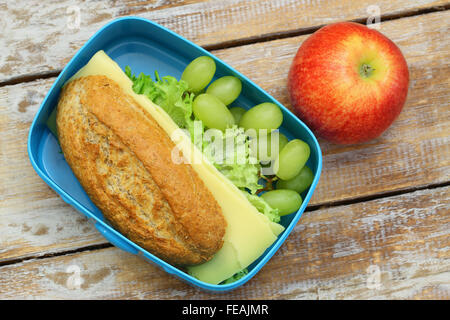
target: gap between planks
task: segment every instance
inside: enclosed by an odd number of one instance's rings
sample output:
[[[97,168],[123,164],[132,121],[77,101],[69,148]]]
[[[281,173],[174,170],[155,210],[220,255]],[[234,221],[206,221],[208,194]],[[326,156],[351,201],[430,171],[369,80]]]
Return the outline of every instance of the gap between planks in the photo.
[[[450,185],[450,180],[443,183],[431,184],[419,187],[407,188],[402,190],[398,190],[390,192],[382,193],[364,197],[359,197],[352,199],[321,204],[317,205],[309,206],[305,209],[305,212],[309,212],[349,205],[365,202],[375,201],[382,199],[386,199],[411,193],[418,191],[430,190],[444,188]],[[22,258],[18,258],[0,261],[0,267],[22,263],[31,260],[39,260],[61,256],[81,253],[83,252],[99,250],[113,247],[115,246],[109,242],[99,244],[80,247],[75,249],[49,253],[42,255],[33,255]]]
[[[241,46],[253,44],[260,42],[264,42],[311,34],[323,27],[327,24],[319,25],[280,32],[264,34],[263,35],[246,38],[227,41],[215,44],[207,45],[203,46],[203,48],[209,51],[225,49]],[[415,10],[412,10],[394,14],[385,14],[380,16],[380,22],[384,22],[394,20],[431,13],[449,10],[450,8],[450,3],[442,6],[437,6]],[[368,18],[367,16],[359,19],[347,20],[346,21],[365,24]]]
[[[308,206],[305,210],[307,212],[315,211],[326,208],[336,207],[355,204],[357,203],[370,201],[377,200],[384,198],[388,198],[401,195],[423,190],[430,190],[450,186],[450,180],[444,182],[428,184],[427,185],[410,187],[391,191],[377,193],[365,196],[358,197],[342,200],[332,201],[319,204],[315,205]]]
[[[226,299],[392,299],[448,299],[449,295],[448,225],[450,221],[447,212],[449,202],[446,197],[450,189],[446,187],[438,189],[418,192],[340,208],[332,208],[305,215],[303,223],[295,228],[290,236],[260,273],[245,285],[231,292],[222,294]],[[3,298],[44,298],[73,299],[77,297],[95,299],[175,299],[184,298],[195,299],[214,298],[218,296],[200,291],[153,267],[141,258],[114,248],[106,248],[98,251],[77,253],[45,260],[29,261],[16,265],[1,267],[0,288]],[[71,275],[67,268],[72,265],[79,266],[82,285],[79,290],[68,287],[67,281]],[[378,270],[378,287],[367,286],[374,275],[369,266]],[[429,228],[435,225],[432,233]]]
[[[259,43],[288,38],[311,34],[323,27],[325,25],[319,25],[310,27],[302,28],[280,32],[272,33],[268,33],[258,36],[227,41],[209,45],[202,46],[205,50],[210,51],[220,50]],[[421,9],[405,11],[400,13],[386,14],[380,16],[380,22],[383,22],[432,13],[442,11],[450,10],[450,3],[447,4],[440,6],[435,6]],[[0,81],[0,87],[35,81],[41,79],[46,79],[58,76],[63,69],[59,69],[54,71],[18,76],[5,81]],[[367,17],[359,18],[360,19],[346,20],[351,22],[364,23],[367,21]]]

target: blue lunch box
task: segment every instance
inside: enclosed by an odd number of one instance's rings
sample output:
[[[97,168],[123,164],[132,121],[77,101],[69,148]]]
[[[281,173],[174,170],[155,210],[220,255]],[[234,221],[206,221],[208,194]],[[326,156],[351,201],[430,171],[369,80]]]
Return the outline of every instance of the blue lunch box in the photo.
[[[46,96],[33,121],[29,132],[28,145],[28,153],[32,165],[40,177],[68,203],[88,218],[105,238],[115,246],[130,253],[142,256],[150,262],[190,284],[211,292],[224,292],[241,286],[253,277],[266,263],[280,247],[294,227],[304,211],[318,182],[322,166],[322,157],[320,147],[315,137],[308,127],[287,109],[246,77],[200,47],[169,30],[151,21],[136,17],[123,17],[110,22],[97,32],[75,55],[62,71]],[[214,59],[217,67],[215,79],[227,75],[237,76],[242,82],[242,92],[238,99],[233,103],[247,109],[262,102],[273,102],[281,108],[284,118],[280,131],[290,139],[297,138],[303,140],[310,146],[311,154],[307,164],[316,175],[310,188],[302,194],[303,204],[297,212],[283,217],[280,222],[285,228],[274,244],[270,247],[254,262],[248,268],[249,273],[237,281],[226,285],[215,285],[203,282],[160,259],[128,239],[109,225],[98,208],[91,201],[77,180],[66,162],[56,139],[46,127],[46,121],[57,104],[61,87],[74,74],[87,63],[98,50],[104,50],[123,70],[128,64],[136,75],[141,72],[152,75],[156,69],[160,76],[170,75],[179,79],[186,65],[198,56],[205,55]]]

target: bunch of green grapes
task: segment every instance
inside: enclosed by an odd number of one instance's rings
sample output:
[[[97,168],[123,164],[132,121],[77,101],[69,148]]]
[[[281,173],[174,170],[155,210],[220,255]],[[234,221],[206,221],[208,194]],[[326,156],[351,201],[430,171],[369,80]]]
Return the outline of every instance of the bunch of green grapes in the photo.
[[[214,76],[216,69],[215,60],[206,56],[201,56],[192,61],[183,72],[181,79],[187,82],[190,91],[196,95],[193,104],[193,112],[196,118],[202,121],[206,127],[223,130],[236,124],[247,131],[252,130],[257,134],[251,137],[255,142],[256,157],[263,163],[273,160],[275,171],[272,181],[277,180],[276,188],[263,193],[261,197],[273,208],[277,208],[282,216],[296,212],[300,207],[302,203],[301,193],[308,189],[314,178],[313,172],[306,164],[310,155],[310,149],[307,143],[299,139],[288,141],[287,137],[277,130],[283,122],[283,113],[276,104],[268,102],[259,104],[247,110],[240,107],[227,108],[230,104],[236,100],[242,91],[242,82],[235,76],[224,76],[210,83]],[[278,152],[271,152],[271,140],[276,131],[278,142]],[[260,138],[259,132],[267,132],[266,143],[257,143]]]

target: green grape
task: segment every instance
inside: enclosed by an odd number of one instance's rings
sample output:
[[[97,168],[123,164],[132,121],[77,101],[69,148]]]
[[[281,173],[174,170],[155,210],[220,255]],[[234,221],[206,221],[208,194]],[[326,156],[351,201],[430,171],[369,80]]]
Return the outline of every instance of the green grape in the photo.
[[[193,103],[193,112],[196,118],[200,119],[204,123],[206,127],[211,128],[218,129],[223,131],[227,128],[235,124],[234,118],[229,109],[216,97],[212,95],[205,93],[206,94],[201,94],[196,97]]]
[[[277,190],[278,189],[286,189],[293,190],[299,193],[300,194],[304,191],[312,184],[314,177],[314,175],[312,171],[309,167],[305,165],[301,170],[300,173],[291,179],[287,180],[279,180],[276,185]]]
[[[296,192],[292,190],[284,189],[275,190],[269,191],[260,196],[272,207],[279,210],[279,215],[282,216],[296,212],[300,207],[302,203],[302,199],[300,195]]]
[[[246,110],[240,107],[233,107],[229,109],[233,116],[235,120],[235,123],[239,123],[240,120],[242,116],[246,111]]]
[[[181,79],[187,82],[189,87],[189,90],[196,94],[206,87],[212,79],[215,73],[216,69],[215,63],[213,59],[207,56],[200,56],[192,61],[185,69],[182,74]]]
[[[260,129],[267,129],[269,132],[273,130],[278,128],[281,124],[283,120],[283,115],[279,107],[272,103],[262,103],[257,105],[250,109],[241,117],[240,121],[239,126],[244,128],[246,130],[251,129],[255,129],[258,135]]]
[[[225,105],[229,105],[235,100],[236,100],[240,93],[242,89],[242,85],[241,81],[237,78],[233,76],[225,76],[216,80],[210,84],[205,93],[211,94],[215,96],[221,100]]]
[[[252,148],[256,148],[257,151],[252,154],[257,154],[257,158],[261,161],[266,162],[271,160],[275,160],[282,148],[288,143],[288,139],[282,134],[278,131],[273,132],[266,135],[261,133],[257,138],[253,138],[250,145]],[[278,150],[272,155],[272,139],[275,139],[278,138]]]
[[[299,139],[295,139],[288,142],[281,152],[276,160],[275,165],[276,175],[281,179],[285,180],[289,180],[293,178],[298,175],[306,163],[310,155],[310,150],[309,145]]]

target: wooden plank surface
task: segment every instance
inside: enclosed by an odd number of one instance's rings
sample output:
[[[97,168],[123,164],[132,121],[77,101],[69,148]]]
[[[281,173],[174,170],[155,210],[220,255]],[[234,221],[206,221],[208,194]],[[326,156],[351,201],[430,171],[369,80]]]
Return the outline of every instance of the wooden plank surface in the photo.
[[[438,6],[448,5],[448,1],[442,0],[399,1],[379,0],[375,3],[370,0],[353,1],[349,0],[275,0],[271,1],[249,0],[217,0],[208,2],[203,0],[153,1],[136,1],[132,0],[114,1],[83,1],[79,0],[59,1],[18,0],[0,3],[0,45],[2,49],[0,55],[0,83],[7,81],[18,81],[60,70],[89,37],[108,21],[121,16],[134,15],[150,19],[167,27],[200,45],[207,46],[216,46],[223,44],[299,31],[342,20],[364,19],[372,14],[371,7],[377,6],[382,16],[390,17]],[[79,18],[79,27],[77,27],[77,18]]]
[[[450,13],[446,11],[391,21],[382,24],[382,31],[399,44],[407,59],[411,72],[411,90],[405,109],[389,131],[374,142],[351,147],[336,146],[321,141],[324,157],[324,167],[321,179],[310,205],[322,205],[411,188],[417,188],[450,180],[449,129],[450,125],[449,90],[449,66],[441,63],[450,59],[449,45],[443,39],[442,35],[448,30]],[[26,143],[29,126],[41,101],[55,79],[52,78],[0,88],[0,218],[0,261],[4,261],[57,252],[106,243],[104,239],[78,214],[61,200],[36,174],[29,163],[26,151]],[[290,62],[298,46],[308,36],[302,36],[213,52],[254,80],[281,102],[287,103],[287,94],[285,88],[285,79]],[[407,31],[413,26],[422,32]],[[271,51],[278,51],[278,55],[273,55]]]
[[[319,204],[345,200],[398,190],[418,187],[432,183],[442,183],[450,180],[450,65],[442,62],[450,60],[450,37],[446,36],[450,28],[450,10],[391,21],[381,24],[380,30],[399,46],[406,58],[410,72],[410,86],[407,100],[403,110],[396,122],[380,137],[367,143],[344,147],[318,139],[324,156],[323,171],[319,185],[310,204]],[[249,77],[283,104],[290,108],[286,85],[288,69],[298,47],[308,36],[296,37],[234,48],[213,52],[218,56]]]
[[[450,289],[450,187],[443,187],[434,189],[418,191],[402,195],[310,212],[306,212],[285,243],[264,268],[248,283],[232,292],[218,295],[206,293],[193,288],[158,269],[141,258],[112,248],[65,255],[44,259],[31,260],[7,266],[0,267],[0,297],[4,299],[15,298],[33,299],[38,298],[75,299],[79,298],[104,299],[302,299],[381,299],[428,299],[432,298],[450,299]]]
[[[448,1],[387,1],[285,0],[263,1],[230,0],[118,1],[99,2],[74,0],[55,2],[17,0],[13,2],[0,2],[0,164],[0,298],[159,298],[290,299],[307,298],[314,299],[391,298],[450,299],[450,140],[450,65],[450,37],[450,10],[428,13],[435,6],[449,8]],[[405,54],[411,73],[410,93],[405,108],[396,122],[382,137],[366,144],[344,147],[320,141],[324,156],[324,170],[311,204],[317,210],[306,212],[287,241],[263,270],[244,287],[224,295],[211,295],[192,288],[136,257],[110,246],[88,222],[60,199],[36,174],[29,163],[26,151],[28,129],[40,103],[60,70],[92,34],[108,21],[121,16],[136,15],[154,20],[207,48],[226,48],[212,52],[249,77],[287,106],[286,75],[293,56],[306,35],[319,26],[341,20],[366,20],[371,4],[379,7],[383,19],[397,18],[383,23],[380,30],[397,43]],[[80,9],[80,28],[70,28],[71,19]],[[73,289],[78,269],[82,283]],[[32,81],[41,75],[49,79]]]

